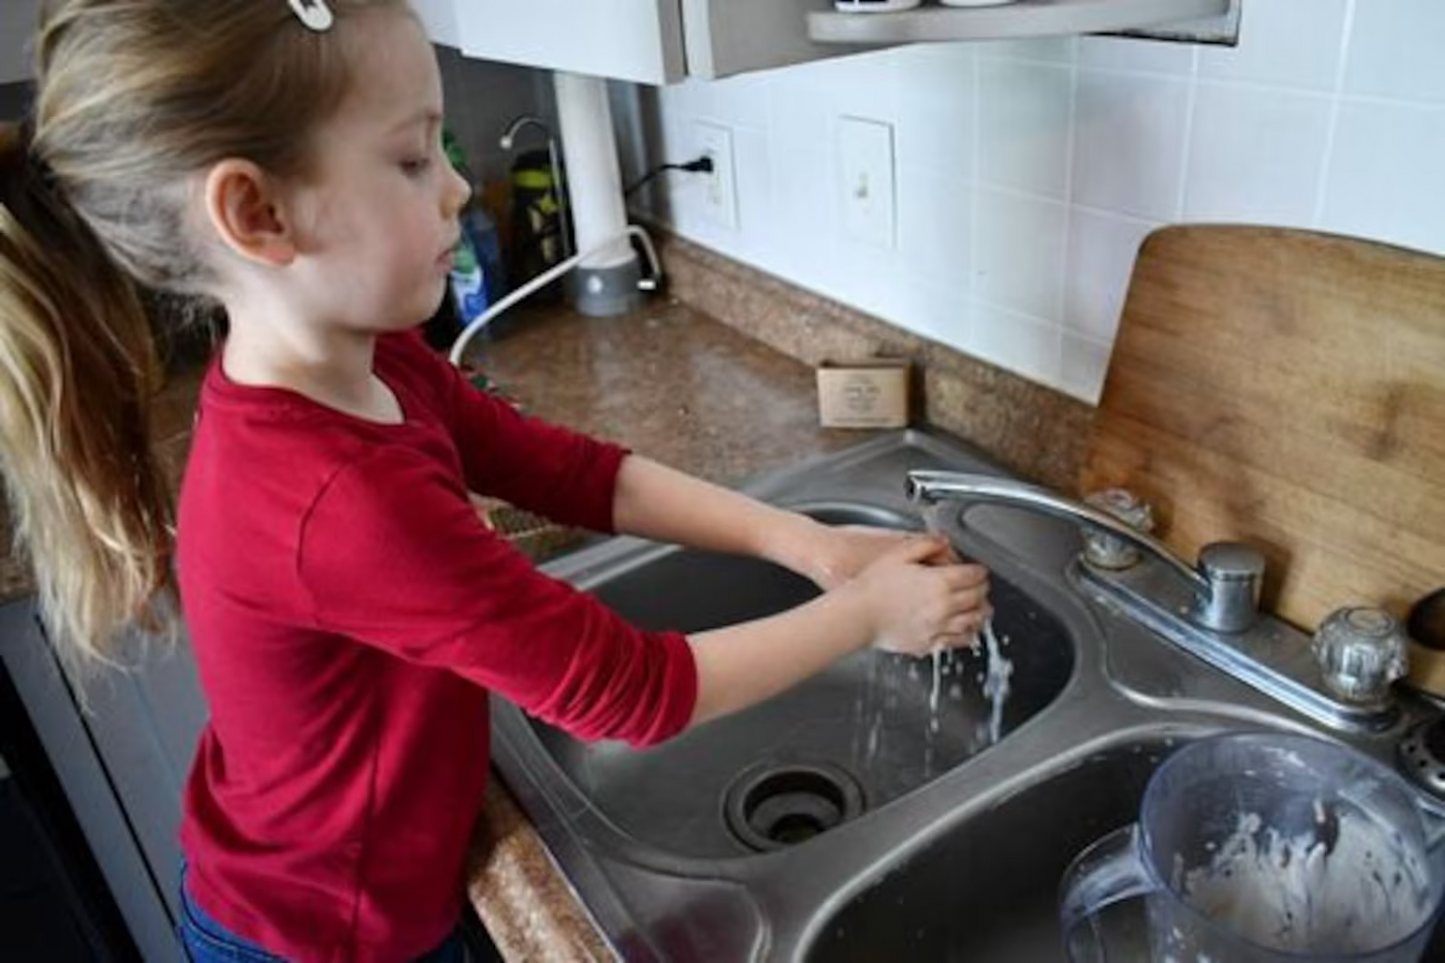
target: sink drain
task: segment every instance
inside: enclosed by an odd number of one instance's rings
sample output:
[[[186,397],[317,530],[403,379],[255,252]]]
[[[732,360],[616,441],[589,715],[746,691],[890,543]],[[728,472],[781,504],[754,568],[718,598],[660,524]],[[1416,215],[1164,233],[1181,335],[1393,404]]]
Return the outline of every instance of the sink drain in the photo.
[[[859,815],[864,809],[863,791],[854,777],[840,767],[827,763],[789,763],[767,762],[748,768],[736,779],[726,793],[724,807],[728,827],[739,841],[756,851],[775,851],[803,842]]]

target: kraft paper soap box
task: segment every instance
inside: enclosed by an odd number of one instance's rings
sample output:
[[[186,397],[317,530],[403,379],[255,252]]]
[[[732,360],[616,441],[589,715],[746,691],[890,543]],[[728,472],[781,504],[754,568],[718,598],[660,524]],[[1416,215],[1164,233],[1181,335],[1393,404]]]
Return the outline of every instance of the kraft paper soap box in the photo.
[[[823,427],[861,428],[899,428],[908,424],[908,402],[909,362],[901,359],[869,359],[857,361],[840,362],[824,361],[816,370],[820,422]]]

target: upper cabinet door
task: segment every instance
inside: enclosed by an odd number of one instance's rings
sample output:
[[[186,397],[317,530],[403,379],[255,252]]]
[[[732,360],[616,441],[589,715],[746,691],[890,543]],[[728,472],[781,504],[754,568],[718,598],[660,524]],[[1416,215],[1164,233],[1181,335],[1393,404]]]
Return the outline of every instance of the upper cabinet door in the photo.
[[[454,7],[463,52],[469,56],[563,71],[655,84],[677,82],[686,75],[678,0],[529,0],[524,5],[511,0],[457,0]]]
[[[31,48],[38,21],[39,0],[0,0],[0,84],[27,80],[33,77],[33,52]]]
[[[530,0],[525,5],[509,0],[413,0],[423,7],[450,8],[464,54],[480,58],[651,84],[673,83],[687,76],[709,79],[852,53],[871,47],[920,42],[1058,35],[1102,31],[1142,32],[1172,39],[1228,40],[1237,32],[1239,0],[1028,0],[996,6],[965,8],[929,4],[897,14],[837,13],[831,0]],[[1202,17],[1226,19],[1224,27],[1209,22],[1180,24]]]
[[[412,5],[420,17],[429,38],[433,43],[456,48],[461,48],[461,42],[457,16],[457,0],[411,0]]]
[[[832,0],[681,0],[688,75],[708,79],[728,76],[747,71],[779,67],[827,57],[836,57],[854,51],[811,41],[808,34],[808,15],[813,12],[833,10]]]

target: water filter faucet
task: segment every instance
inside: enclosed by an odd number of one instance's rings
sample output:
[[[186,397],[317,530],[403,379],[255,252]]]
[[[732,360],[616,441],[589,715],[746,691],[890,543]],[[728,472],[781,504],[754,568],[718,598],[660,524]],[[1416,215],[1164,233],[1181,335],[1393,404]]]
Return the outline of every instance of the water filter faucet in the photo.
[[[536,128],[546,139],[549,169],[559,208],[559,224],[561,237],[562,255],[564,259],[574,253],[568,220],[566,192],[557,140],[549,126],[540,117],[530,114],[522,114],[512,119],[506,126],[499,139],[499,147],[504,151],[510,152],[515,148],[517,139],[521,132],[530,126]]]

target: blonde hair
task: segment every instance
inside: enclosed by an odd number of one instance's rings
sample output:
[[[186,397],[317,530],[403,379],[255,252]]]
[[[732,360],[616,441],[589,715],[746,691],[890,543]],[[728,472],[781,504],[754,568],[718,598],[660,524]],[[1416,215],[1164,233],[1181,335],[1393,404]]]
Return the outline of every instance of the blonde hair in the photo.
[[[64,0],[47,4],[35,42],[36,90],[33,120],[0,129],[0,450],[17,549],[28,556],[52,642],[69,669],[80,672],[115,659],[118,632],[133,622],[163,628],[173,610],[173,499],[150,443],[149,406],[163,379],[155,345],[157,305],[177,300],[211,305],[215,277],[191,220],[196,177],[222,158],[242,157],[279,176],[303,176],[312,151],[311,132],[340,104],[350,80],[347,14],[371,6],[405,7],[401,0],[329,0],[338,20],[331,32],[317,33],[304,27],[285,0]]]

